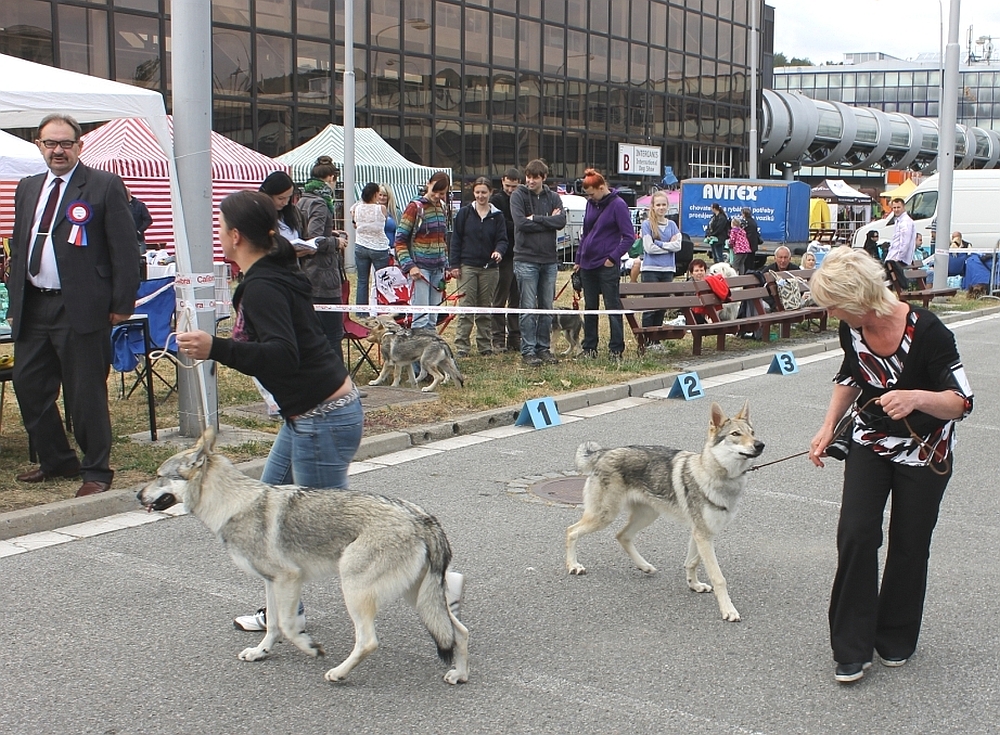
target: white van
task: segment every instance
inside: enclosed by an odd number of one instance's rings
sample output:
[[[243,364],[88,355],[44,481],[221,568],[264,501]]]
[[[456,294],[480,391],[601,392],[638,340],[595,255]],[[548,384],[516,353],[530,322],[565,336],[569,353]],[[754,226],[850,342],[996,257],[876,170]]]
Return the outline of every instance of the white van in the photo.
[[[959,231],[973,247],[992,250],[1000,239],[1000,170],[956,170],[954,174],[951,231],[941,235],[950,241],[951,232]],[[935,174],[921,183],[905,201],[905,208],[915,222],[917,232],[922,234],[924,248],[933,248],[932,232],[936,221],[939,194],[938,189],[939,175]],[[891,240],[893,229],[890,217],[873,222],[856,230],[853,242],[853,247],[862,247],[868,232],[876,229],[879,233],[878,242],[887,242]]]

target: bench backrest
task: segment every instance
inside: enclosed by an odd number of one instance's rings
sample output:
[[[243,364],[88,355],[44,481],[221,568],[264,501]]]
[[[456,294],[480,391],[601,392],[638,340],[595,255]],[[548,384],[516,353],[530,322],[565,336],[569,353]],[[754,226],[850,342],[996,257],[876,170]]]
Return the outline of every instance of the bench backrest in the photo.
[[[619,291],[623,309],[637,311],[680,310],[688,321],[694,321],[689,312],[692,308],[701,306],[702,302],[698,294],[696,281],[679,280],[674,282],[644,283],[621,283]],[[630,314],[628,318],[630,325],[636,327],[634,315]]]

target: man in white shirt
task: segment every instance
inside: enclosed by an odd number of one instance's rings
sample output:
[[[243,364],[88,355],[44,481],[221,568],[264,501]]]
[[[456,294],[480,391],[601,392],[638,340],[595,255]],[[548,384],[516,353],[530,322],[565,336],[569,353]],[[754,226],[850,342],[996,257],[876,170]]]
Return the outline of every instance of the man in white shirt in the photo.
[[[108,491],[114,474],[109,465],[112,435],[108,404],[107,381],[111,359],[110,328],[132,315],[139,281],[139,252],[136,226],[127,202],[124,184],[118,175],[90,168],[79,162],[82,130],[74,118],[57,114],[43,118],[35,141],[50,171],[23,179],[17,186],[8,284],[12,332],[16,357],[13,380],[24,425],[39,457],[40,467],[17,475],[18,481],[30,483],[82,475],[83,482],[75,494],[82,496]],[[62,387],[82,460],[68,442],[56,401]]]
[[[904,267],[912,263],[916,246],[916,231],[914,222],[904,208],[904,201],[900,198],[891,199],[891,207],[894,217],[894,229],[885,261],[896,261],[902,263]]]

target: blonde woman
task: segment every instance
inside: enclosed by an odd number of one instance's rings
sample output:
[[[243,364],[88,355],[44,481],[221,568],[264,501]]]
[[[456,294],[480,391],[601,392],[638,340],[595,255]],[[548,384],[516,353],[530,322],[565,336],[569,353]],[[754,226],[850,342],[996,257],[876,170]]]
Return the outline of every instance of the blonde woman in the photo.
[[[915,651],[923,613],[931,538],[937,520],[939,507],[954,466],[955,423],[971,413],[974,398],[952,334],[933,312],[899,301],[886,284],[884,268],[863,250],[844,247],[832,249],[810,280],[812,299],[840,321],[840,342],[845,356],[836,377],[825,420],[811,442],[810,459],[819,468],[827,456],[846,458],[837,540],[838,564],[828,612],[837,682],[848,683],[862,678],[876,651],[885,667],[901,667]],[[892,500],[885,565],[879,586],[879,549],[882,545],[883,516],[890,493]],[[833,451],[837,425],[849,410],[854,412],[843,439]]]
[[[389,184],[381,184],[379,187],[377,202],[386,207],[387,212],[386,216],[385,231],[387,237],[390,243],[394,243],[396,226],[398,219],[398,212],[396,202],[392,188]]]
[[[676,224],[667,217],[669,202],[666,192],[657,190],[652,196],[648,219],[642,224],[640,232],[643,242],[644,256],[642,260],[640,275],[642,282],[672,282],[676,274],[675,254],[680,251],[682,243],[681,234]],[[665,310],[644,312],[642,316],[642,327],[662,326]]]
[[[807,252],[802,257],[800,265],[800,269],[807,270],[815,269],[817,266],[815,254],[811,252]]]

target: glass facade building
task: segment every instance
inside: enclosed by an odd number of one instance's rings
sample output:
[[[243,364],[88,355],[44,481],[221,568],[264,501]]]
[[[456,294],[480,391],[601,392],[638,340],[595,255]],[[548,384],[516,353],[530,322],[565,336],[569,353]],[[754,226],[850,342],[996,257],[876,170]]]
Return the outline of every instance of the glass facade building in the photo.
[[[354,0],[357,126],[373,128],[410,160],[424,165],[452,167],[457,179],[493,176],[538,156],[548,161],[554,179],[573,180],[589,165],[614,175],[618,143],[659,146],[677,176],[746,175],[748,137],[750,0],[631,0],[625,4],[600,0]],[[344,0],[212,0],[214,129],[267,155],[279,155],[311,137],[330,122],[342,123],[344,52]],[[163,91],[170,107],[170,0],[19,0],[0,4],[0,53]],[[769,81],[774,11],[760,3],[762,79]]]

